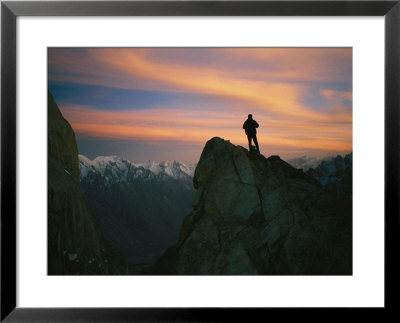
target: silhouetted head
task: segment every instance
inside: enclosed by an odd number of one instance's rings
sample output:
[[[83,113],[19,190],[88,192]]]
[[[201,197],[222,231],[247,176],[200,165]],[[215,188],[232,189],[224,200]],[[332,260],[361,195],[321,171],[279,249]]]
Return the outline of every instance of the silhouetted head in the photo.
[[[248,119],[252,119],[252,114],[249,114],[248,117]]]

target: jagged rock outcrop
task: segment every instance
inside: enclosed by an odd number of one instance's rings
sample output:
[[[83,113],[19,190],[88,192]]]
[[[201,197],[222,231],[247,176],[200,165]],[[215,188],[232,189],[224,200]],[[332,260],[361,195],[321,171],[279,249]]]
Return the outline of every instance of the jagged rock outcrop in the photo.
[[[48,275],[90,274],[127,274],[128,270],[123,261],[103,244],[99,240],[92,217],[88,210],[82,193],[79,179],[78,152],[74,133],[70,125],[63,117],[50,92],[48,98]]]
[[[193,203],[193,210],[184,220],[177,245],[167,250],[157,263],[142,273],[146,274],[209,275],[297,275],[327,275],[352,274],[352,200],[333,195],[316,180],[291,166],[275,155],[267,158],[230,143],[220,138],[215,137],[208,141],[203,151],[194,175],[194,185],[198,192]]]

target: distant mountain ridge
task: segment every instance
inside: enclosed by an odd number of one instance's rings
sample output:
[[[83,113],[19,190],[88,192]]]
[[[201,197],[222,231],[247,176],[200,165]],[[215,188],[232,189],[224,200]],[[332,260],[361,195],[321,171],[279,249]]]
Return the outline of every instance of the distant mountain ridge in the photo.
[[[301,170],[306,171],[310,168],[314,168],[318,166],[322,161],[326,159],[332,158],[334,157],[323,157],[325,158],[309,157],[305,155],[303,156],[284,160],[292,166],[298,169],[303,169]]]
[[[163,179],[173,178],[176,179],[190,180],[193,178],[196,165],[186,165],[182,162],[176,161],[171,162],[165,161],[158,163],[150,161],[141,164],[133,163],[126,159],[121,158],[117,156],[99,156],[92,160],[83,155],[79,154],[79,166],[81,179],[87,176],[89,172],[96,172],[103,176],[107,181],[116,182],[125,182],[134,180],[139,178],[143,180],[148,180],[156,178]]]
[[[302,169],[305,172],[311,168],[316,168],[323,162],[328,162],[328,163],[332,161],[339,156],[343,158],[347,158],[345,157],[353,154],[351,153],[343,156],[339,154],[340,155],[334,156],[329,156],[320,158],[316,157],[309,157],[306,155],[299,157],[298,157],[287,159],[284,160],[292,166],[298,169]]]
[[[168,247],[176,243],[183,218],[191,212],[191,203],[194,197],[193,176],[195,166],[189,166],[177,161],[156,163],[151,161],[141,164],[135,164],[125,159],[115,156],[101,156],[91,160],[79,154],[80,180],[83,192],[90,211],[94,217],[100,236],[110,242],[111,246],[120,251],[126,258],[134,273],[139,272],[142,267],[151,264]]]
[[[351,153],[344,156],[338,155],[336,157],[323,160],[317,167],[313,168],[309,168],[305,173],[316,179],[324,186],[331,183],[335,183],[340,181],[344,178],[346,174],[350,172],[350,177],[352,170],[352,153]]]
[[[346,156],[338,155],[335,157],[326,157],[321,159],[314,157],[310,157],[304,156],[286,160],[290,165],[298,169],[302,169],[306,174],[314,178],[320,182],[324,186],[330,183],[334,183],[339,181],[343,179],[346,172],[352,171],[352,151],[351,153],[344,155]]]

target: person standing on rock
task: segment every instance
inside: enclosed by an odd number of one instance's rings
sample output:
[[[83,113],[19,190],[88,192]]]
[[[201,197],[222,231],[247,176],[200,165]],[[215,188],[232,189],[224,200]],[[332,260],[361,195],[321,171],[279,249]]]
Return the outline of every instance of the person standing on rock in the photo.
[[[252,149],[251,141],[253,140],[254,143],[256,147],[257,152],[260,153],[259,147],[256,135],[256,128],[260,127],[259,126],[259,124],[252,118],[252,114],[248,114],[248,119],[244,122],[243,127],[247,136],[249,145],[249,151],[253,150]]]

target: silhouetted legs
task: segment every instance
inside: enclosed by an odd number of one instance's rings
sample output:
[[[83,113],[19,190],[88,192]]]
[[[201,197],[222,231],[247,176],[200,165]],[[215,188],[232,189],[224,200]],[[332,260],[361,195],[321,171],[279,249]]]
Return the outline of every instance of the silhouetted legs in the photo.
[[[256,135],[254,135],[253,138],[253,140],[255,144],[256,148],[259,154],[260,152],[258,142]]]
[[[251,142],[252,138],[255,145],[258,152],[260,153],[258,142],[256,135],[247,135],[249,146],[249,151],[251,151]]]

